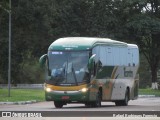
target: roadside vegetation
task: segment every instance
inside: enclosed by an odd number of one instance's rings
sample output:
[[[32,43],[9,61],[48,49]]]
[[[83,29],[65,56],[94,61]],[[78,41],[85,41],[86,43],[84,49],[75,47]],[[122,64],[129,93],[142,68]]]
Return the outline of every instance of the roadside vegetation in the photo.
[[[41,101],[45,101],[45,97],[44,90],[42,89],[11,89],[11,97],[8,97],[8,89],[0,89],[0,102],[11,102],[26,101],[30,101],[35,100],[40,102]],[[160,90],[155,90],[148,88],[146,89],[139,89],[139,95],[155,95],[156,97],[160,97]]]
[[[160,90],[156,90],[149,88],[145,88],[147,89],[139,89],[139,95],[155,95],[156,97],[160,97]]]
[[[0,89],[0,102],[11,102],[26,101],[34,101],[32,100],[40,101],[44,101],[44,90],[42,89],[11,89],[11,94],[10,92],[11,96],[9,98],[8,95],[8,89]]]

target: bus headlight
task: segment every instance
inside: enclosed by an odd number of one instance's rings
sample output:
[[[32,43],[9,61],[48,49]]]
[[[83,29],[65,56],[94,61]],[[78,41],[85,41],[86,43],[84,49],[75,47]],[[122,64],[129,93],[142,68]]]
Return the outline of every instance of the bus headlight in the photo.
[[[50,88],[46,88],[47,93],[48,92],[51,92],[53,90]]]
[[[79,91],[83,92],[87,92],[88,90],[88,88],[83,88]]]

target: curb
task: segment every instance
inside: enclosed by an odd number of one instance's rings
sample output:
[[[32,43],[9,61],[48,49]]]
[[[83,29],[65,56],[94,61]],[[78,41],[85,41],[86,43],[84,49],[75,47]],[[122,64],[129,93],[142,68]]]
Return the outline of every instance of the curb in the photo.
[[[138,95],[138,98],[150,98],[157,97],[155,95]]]
[[[31,104],[39,102],[36,100],[32,100],[30,101],[25,101],[13,102],[0,102],[0,105],[8,104],[9,105],[18,105]]]
[[[44,84],[17,84],[15,85],[11,84],[11,89],[43,89],[44,88]],[[1,89],[6,88],[8,87],[8,84],[0,84],[0,88],[3,88]]]

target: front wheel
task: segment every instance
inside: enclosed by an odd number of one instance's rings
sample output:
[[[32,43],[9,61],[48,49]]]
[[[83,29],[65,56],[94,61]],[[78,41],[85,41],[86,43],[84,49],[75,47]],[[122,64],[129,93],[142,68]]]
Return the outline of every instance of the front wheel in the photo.
[[[63,107],[63,103],[61,102],[54,101],[54,104],[56,108],[62,108]]]
[[[96,101],[92,103],[91,104],[92,107],[101,107],[101,93],[99,91],[96,96]]]

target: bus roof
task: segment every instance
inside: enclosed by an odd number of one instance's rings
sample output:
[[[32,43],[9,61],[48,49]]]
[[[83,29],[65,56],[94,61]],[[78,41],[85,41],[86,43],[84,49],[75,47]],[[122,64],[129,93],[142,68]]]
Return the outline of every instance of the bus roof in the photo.
[[[67,37],[65,38],[60,38],[55,41],[50,45],[48,50],[50,51],[53,50],[88,50],[93,48],[94,46],[98,45],[102,44],[100,45],[116,46],[127,46],[127,43],[114,40],[112,40],[108,38],[99,38],[83,37]]]
[[[131,48],[138,48],[138,46],[134,44],[128,44],[128,47]]]

